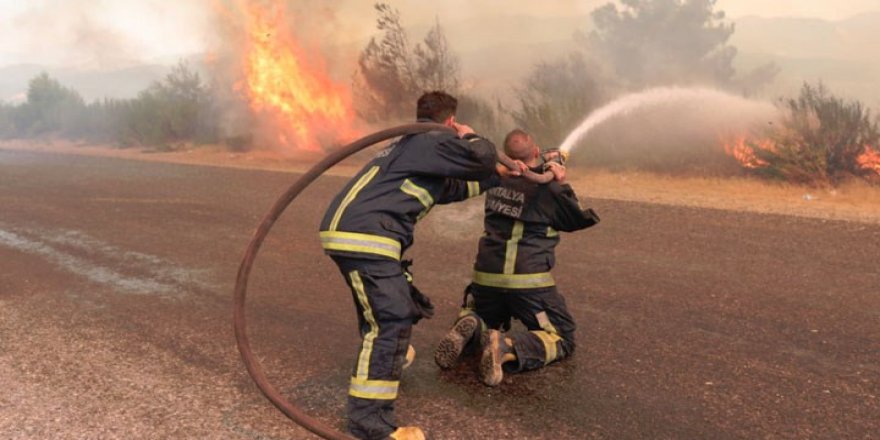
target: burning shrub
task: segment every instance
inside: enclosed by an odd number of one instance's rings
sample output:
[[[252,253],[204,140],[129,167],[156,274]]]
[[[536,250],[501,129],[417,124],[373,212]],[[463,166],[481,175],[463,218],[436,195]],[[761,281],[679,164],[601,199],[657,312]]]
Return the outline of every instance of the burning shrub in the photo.
[[[798,98],[783,100],[784,117],[781,125],[770,132],[767,142],[747,141],[746,146],[754,155],[753,170],[758,173],[799,183],[820,184],[834,184],[850,176],[872,177],[878,174],[871,155],[880,138],[877,121],[859,101],[848,102],[830,94],[821,83],[815,87],[805,83]]]

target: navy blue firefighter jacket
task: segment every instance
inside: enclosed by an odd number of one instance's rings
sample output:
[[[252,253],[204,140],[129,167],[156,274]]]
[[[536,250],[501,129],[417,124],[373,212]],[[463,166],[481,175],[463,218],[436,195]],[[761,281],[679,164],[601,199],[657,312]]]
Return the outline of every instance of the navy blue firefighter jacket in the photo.
[[[414,226],[434,205],[454,202],[478,195],[498,179],[495,173],[496,155],[495,146],[485,138],[472,134],[460,138],[453,133],[445,131],[432,131],[425,133],[405,136],[377,154],[343,189],[332,201],[321,223],[320,238],[325,252],[329,254],[368,259],[382,258],[399,260],[403,252],[412,245]]]
[[[590,227],[598,223],[600,219],[593,210],[582,208],[572,188],[567,184],[561,184],[555,181],[545,184],[532,183],[521,177],[501,177],[499,186],[489,189],[486,193],[484,227],[484,235],[480,238],[478,253],[474,267],[474,283],[482,286],[507,290],[539,289],[554,286],[555,282],[550,272],[555,264],[555,248],[559,241],[559,231],[572,232]]]

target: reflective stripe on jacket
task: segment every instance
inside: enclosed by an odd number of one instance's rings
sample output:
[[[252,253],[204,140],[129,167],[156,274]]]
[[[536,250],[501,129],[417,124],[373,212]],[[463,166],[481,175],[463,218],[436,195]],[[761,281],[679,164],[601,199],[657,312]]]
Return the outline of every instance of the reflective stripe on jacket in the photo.
[[[321,223],[320,234],[322,245],[327,253],[340,254],[362,258],[381,258],[400,259],[401,254],[412,244],[414,224],[426,215],[434,205],[455,202],[477,195],[483,190],[478,182],[495,180],[496,147],[489,141],[476,135],[466,135],[464,140],[449,132],[434,131],[404,137],[378,153],[343,189],[332,201]]]
[[[553,181],[543,185],[534,184],[520,177],[505,177],[500,179],[500,186],[490,189],[486,192],[484,228],[485,232],[479,243],[479,249],[474,268],[474,283],[489,287],[518,290],[544,288],[554,286],[555,282],[550,272],[555,264],[555,248],[559,241],[558,231],[572,232],[590,227],[599,222],[599,218],[592,209],[582,209],[571,186]]]

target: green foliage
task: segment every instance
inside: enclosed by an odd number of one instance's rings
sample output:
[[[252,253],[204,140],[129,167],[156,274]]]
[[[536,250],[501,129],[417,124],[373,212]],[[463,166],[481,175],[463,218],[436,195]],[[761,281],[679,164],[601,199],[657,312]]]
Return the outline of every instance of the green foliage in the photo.
[[[215,142],[219,133],[217,111],[209,94],[198,74],[182,63],[174,67],[162,81],[156,82],[133,99],[107,99],[86,104],[78,93],[64,86],[44,72],[32,79],[29,84],[26,102],[18,106],[0,105],[0,137],[31,137],[43,135],[55,135],[76,139],[84,139],[101,142],[114,142],[121,146],[144,145],[168,148],[172,145],[187,142]]]
[[[170,144],[194,140],[199,135],[201,126],[201,114],[210,109],[210,98],[198,74],[190,70],[186,65],[181,63],[172,69],[163,80],[155,83],[140,93],[136,99],[118,105],[123,115],[118,133],[118,139],[122,145],[140,144],[166,147]]]
[[[856,161],[868,146],[877,145],[880,135],[877,121],[860,101],[848,102],[829,93],[821,82],[816,87],[805,83],[798,97],[784,100],[782,105],[786,115],[781,127],[771,133],[772,147],[764,148],[752,145],[757,158],[766,163],[765,167],[756,168],[756,172],[795,182],[817,184],[834,184],[847,177],[865,174]]]
[[[77,136],[83,133],[82,125],[85,115],[86,106],[81,96],[76,92],[63,86],[56,80],[50,77],[45,73],[41,73],[29,82],[26,102],[18,106],[4,106],[0,118],[0,136],[8,137],[35,136],[50,133],[58,133],[68,136]]]
[[[622,9],[612,2],[598,8],[592,14],[596,29],[589,37],[593,46],[603,57],[611,63],[617,75],[635,87],[681,82],[704,81],[724,85],[730,82],[734,74],[732,62],[737,50],[726,44],[734,31],[734,25],[722,22],[726,14],[714,10],[716,0],[622,0]]]
[[[517,108],[509,112],[516,125],[532,134],[539,143],[547,147],[556,147],[561,143],[565,135],[577,125],[601,100],[594,74],[590,69],[582,55],[575,53],[569,57],[552,62],[543,62],[536,65],[526,79],[524,85],[517,90]]]
[[[451,51],[439,21],[430,29],[423,41],[410,50],[409,36],[401,24],[399,11],[385,3],[376,3],[375,8],[379,15],[376,26],[381,33],[380,39],[372,38],[359,57],[358,66],[353,78],[353,88],[356,111],[361,118],[369,122],[412,120],[415,114],[415,101],[424,91],[441,90],[455,94],[459,84],[459,60]]]
[[[677,84],[710,84],[751,95],[773,80],[780,70],[774,63],[762,65],[738,77],[732,63],[738,51],[727,43],[734,32],[734,25],[725,21],[725,12],[716,10],[716,0],[622,0],[620,9],[614,2],[593,10],[592,16],[596,29],[590,34],[588,44],[600,59],[609,63],[618,79],[629,89],[638,89],[650,86]]]

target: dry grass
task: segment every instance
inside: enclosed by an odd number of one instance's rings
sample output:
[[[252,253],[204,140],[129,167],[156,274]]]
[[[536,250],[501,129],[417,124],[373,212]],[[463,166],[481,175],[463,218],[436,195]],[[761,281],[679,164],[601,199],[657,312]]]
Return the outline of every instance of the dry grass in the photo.
[[[574,176],[570,182],[580,196],[654,203],[753,212],[782,214],[827,219],[880,223],[880,188],[872,187],[865,183],[854,181],[834,189],[828,188],[824,189],[764,181],[748,178],[720,178],[676,177],[636,172],[615,173],[594,170],[572,169],[569,173]]]
[[[615,172],[587,169],[571,168],[569,172],[569,181],[581,197],[610,199],[751,212],[783,214],[834,220],[841,220],[880,224],[880,189],[861,182],[852,182],[835,189],[818,189],[746,178],[721,178],[675,177],[639,172]],[[221,147],[202,147],[170,152],[146,152],[134,149],[122,150],[104,146],[84,145],[65,142],[0,141],[0,149],[20,149],[69,154],[95,155],[140,160],[294,172],[303,172],[321,157],[317,154],[293,156],[270,152],[232,153]],[[348,160],[332,169],[330,174],[344,176],[354,174],[360,167],[359,160]]]

